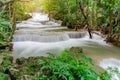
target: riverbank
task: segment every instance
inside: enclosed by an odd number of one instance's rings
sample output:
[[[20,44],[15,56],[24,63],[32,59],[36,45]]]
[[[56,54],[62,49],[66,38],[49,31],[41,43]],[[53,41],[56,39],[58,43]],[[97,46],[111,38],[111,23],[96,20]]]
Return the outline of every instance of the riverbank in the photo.
[[[51,53],[50,52],[48,57],[35,57],[23,58],[19,58],[14,61],[13,62],[13,57],[8,54],[3,54],[2,59],[3,59],[0,66],[0,74],[4,74],[3,75],[0,79],[3,80],[7,79],[8,80],[19,80],[23,79],[28,80],[32,80],[41,79],[39,80],[47,79],[64,80],[69,80],[70,76],[73,79],[82,79],[80,78],[84,77],[84,79],[93,79],[97,80],[99,78],[103,80],[111,79],[110,78],[110,74],[109,76],[107,72],[101,72],[103,73],[96,72],[93,68],[93,64],[92,59],[85,56],[84,54],[84,50],[82,48],[78,47],[73,47],[68,50],[61,51],[61,54],[58,56],[56,56]],[[107,76],[103,76],[103,74],[105,75]],[[78,76],[81,75],[83,76]],[[6,73],[7,72],[9,73]],[[77,73],[79,74],[76,74]]]

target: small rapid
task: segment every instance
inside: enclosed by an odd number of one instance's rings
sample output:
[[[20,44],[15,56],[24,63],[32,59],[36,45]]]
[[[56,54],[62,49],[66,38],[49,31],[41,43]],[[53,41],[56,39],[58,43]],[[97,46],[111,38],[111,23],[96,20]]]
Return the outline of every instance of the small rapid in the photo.
[[[17,33],[14,35],[13,42],[26,41],[42,42],[53,42],[64,41],[74,38],[81,38],[87,36],[87,32],[68,32],[70,33],[66,32],[65,33],[59,32],[21,32],[23,33],[18,33],[17,35]]]
[[[104,40],[106,39],[94,33],[92,33],[93,37],[93,39],[90,39],[89,36],[88,32],[50,32],[45,31],[47,30],[51,30],[58,29],[56,30],[63,29],[68,29],[65,27],[61,26],[61,21],[51,20],[49,20],[49,18],[47,14],[37,13],[30,13],[31,16],[32,14],[32,18],[25,21],[20,22],[22,23],[17,23],[17,29],[14,35],[13,42],[14,43],[13,48],[13,53],[16,58],[20,57],[24,57],[39,56],[47,56],[49,52],[56,54],[54,55],[59,55],[60,51],[74,46],[81,47],[83,48],[84,52],[85,55],[92,58],[94,63],[95,63],[95,66],[100,67],[106,70],[107,70],[108,67],[117,67],[120,71],[120,48],[107,44]],[[112,79],[113,80],[120,80],[120,78],[119,76],[115,74]]]

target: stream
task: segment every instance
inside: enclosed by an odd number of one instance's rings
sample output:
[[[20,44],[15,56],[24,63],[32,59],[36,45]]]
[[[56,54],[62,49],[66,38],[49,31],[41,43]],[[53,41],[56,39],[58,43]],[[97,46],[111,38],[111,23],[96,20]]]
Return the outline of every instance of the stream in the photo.
[[[39,56],[45,56],[49,55],[46,53],[50,52],[55,53],[53,54],[59,55],[60,51],[75,46],[79,47],[78,46],[82,47],[85,55],[93,59],[94,62],[96,67],[94,67],[98,70],[101,68],[106,70],[108,67],[117,68],[118,68],[120,72],[120,48],[108,44],[104,41],[105,39],[100,36],[96,34],[92,33],[93,37],[93,39],[89,39],[89,35],[88,33],[84,31],[85,32],[53,32],[48,30],[55,30],[64,29],[68,29],[65,27],[61,26],[61,21],[53,20],[49,20],[49,18],[47,14],[37,13],[31,13],[32,17],[32,18],[25,21],[20,22],[22,23],[17,23],[17,29],[14,35],[13,42],[14,43],[13,48],[13,53],[16,58],[20,57],[24,57]],[[114,74],[112,78],[112,80],[120,80],[120,76],[119,76],[116,74]],[[100,34],[99,31],[98,33]]]

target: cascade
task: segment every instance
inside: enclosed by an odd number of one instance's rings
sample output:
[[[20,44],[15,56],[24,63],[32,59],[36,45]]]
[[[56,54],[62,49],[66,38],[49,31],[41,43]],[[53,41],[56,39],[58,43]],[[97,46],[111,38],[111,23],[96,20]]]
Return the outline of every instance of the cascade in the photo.
[[[29,14],[33,16],[32,18],[25,21],[20,22],[22,23],[17,23],[17,29],[13,37],[13,53],[16,58],[20,57],[24,57],[39,56],[45,56],[49,55],[46,53],[51,52],[57,55],[59,54],[61,50],[67,49],[74,46],[81,47],[83,48],[85,56],[86,55],[92,58],[95,63],[95,65],[99,66],[104,69],[105,69],[105,71],[108,66],[113,67],[118,67],[120,70],[120,48],[115,47],[108,44],[104,41],[105,39],[100,36],[96,34],[92,33],[93,37],[93,39],[89,39],[89,34],[86,32],[47,32],[47,30],[53,30],[66,29],[66,27],[62,27],[61,25],[61,21],[49,20],[49,18],[47,14],[37,13],[31,13]],[[113,79],[111,80],[120,80],[119,76],[115,75],[113,75]]]

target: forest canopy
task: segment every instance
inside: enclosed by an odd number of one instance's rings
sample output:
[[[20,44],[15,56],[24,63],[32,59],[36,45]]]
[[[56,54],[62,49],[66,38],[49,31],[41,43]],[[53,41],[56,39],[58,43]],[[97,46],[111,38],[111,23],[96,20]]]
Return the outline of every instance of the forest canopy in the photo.
[[[31,13],[35,11],[40,11],[49,14],[50,19],[53,18],[57,20],[61,20],[62,21],[62,25],[66,26],[71,29],[75,29],[76,31],[79,29],[86,29],[88,28],[90,30],[98,30],[102,32],[104,34],[109,34],[108,39],[111,39],[109,40],[107,41],[114,41],[114,39],[111,38],[113,38],[117,36],[116,40],[117,39],[117,42],[120,41],[119,37],[120,29],[120,1],[118,0],[0,0],[0,17],[1,25],[0,23],[1,29],[0,27],[1,33],[1,34],[4,33],[3,30],[4,29],[8,28],[10,30],[7,30],[7,35],[12,36],[15,29],[16,28],[12,26],[15,25],[15,21],[20,21],[25,20],[31,17],[28,13]],[[2,40],[6,37],[1,37]],[[113,35],[114,34],[116,35]]]

